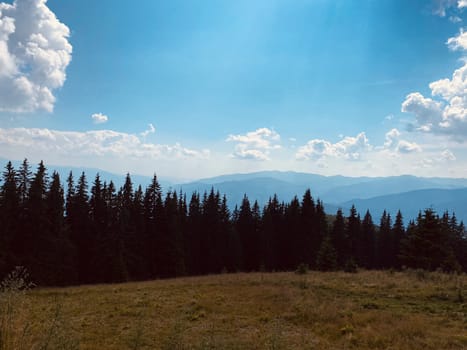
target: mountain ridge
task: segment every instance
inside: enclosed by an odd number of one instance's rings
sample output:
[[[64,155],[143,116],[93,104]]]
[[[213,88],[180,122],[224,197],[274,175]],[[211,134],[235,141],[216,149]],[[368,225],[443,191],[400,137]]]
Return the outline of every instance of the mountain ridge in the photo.
[[[467,178],[422,177],[411,175],[406,175],[382,177],[351,177],[340,175],[327,176],[318,174],[288,171],[262,171],[258,172],[226,174],[209,178],[204,178],[189,182],[178,183],[169,178],[157,177],[164,192],[171,191],[183,192],[189,195],[194,192],[204,193],[209,192],[212,188],[227,196],[229,207],[233,209],[240,205],[245,193],[252,203],[256,200],[262,208],[275,193],[280,201],[288,202],[296,196],[300,199],[307,189],[310,189],[314,198],[322,200],[327,214],[334,214],[339,207],[345,212],[354,204],[360,213],[369,209],[375,219],[385,209],[394,216],[399,208],[407,219],[414,219],[420,210],[430,206],[440,211],[448,210],[455,211],[458,217],[463,220],[467,220],[467,202],[462,199],[467,196]],[[113,181],[118,189],[123,184],[126,176],[95,168],[46,165],[50,173],[56,170],[64,183],[70,171],[75,175],[75,182],[81,173],[85,172],[90,185],[98,172],[101,177],[102,181]],[[130,173],[135,188],[140,185],[144,188],[150,184],[152,177]],[[11,161],[16,169],[20,166],[21,161]],[[36,168],[35,164],[30,164],[32,171]],[[5,160],[4,165],[9,161]]]

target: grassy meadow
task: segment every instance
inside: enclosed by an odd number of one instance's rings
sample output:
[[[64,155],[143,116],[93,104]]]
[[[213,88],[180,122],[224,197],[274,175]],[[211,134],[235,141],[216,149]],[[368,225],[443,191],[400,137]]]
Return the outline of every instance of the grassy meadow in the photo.
[[[39,289],[22,292],[2,293],[1,349],[326,349],[467,349],[467,276],[411,270],[402,272],[378,271],[360,271],[356,274],[311,272],[301,275],[293,273],[240,273],[121,284]]]

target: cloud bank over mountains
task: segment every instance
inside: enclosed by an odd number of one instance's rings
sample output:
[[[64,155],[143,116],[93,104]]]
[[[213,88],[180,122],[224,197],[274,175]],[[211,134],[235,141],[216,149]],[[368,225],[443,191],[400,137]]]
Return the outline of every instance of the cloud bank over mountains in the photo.
[[[209,158],[210,152],[207,150],[195,150],[184,147],[178,143],[171,145],[150,143],[145,141],[137,135],[109,130],[96,130],[83,132],[71,131],[63,131],[35,128],[14,128],[10,129],[0,129],[0,148],[7,149],[14,149],[20,154],[27,154],[32,151],[44,154],[51,153],[58,155],[73,157],[83,156],[152,159],[170,159],[177,160],[189,158],[199,158],[204,159]]]
[[[12,5],[0,1],[0,111],[16,112],[53,111],[56,99],[53,92],[63,86],[66,79],[66,69],[72,60],[72,46],[69,42],[70,31],[68,27],[57,19],[55,15],[46,5],[47,0],[15,0]]]
[[[243,135],[229,135],[226,140],[228,142],[236,142],[235,149],[231,156],[238,159],[246,159],[263,161],[270,160],[270,151],[282,148],[279,144],[280,136],[276,131],[268,128],[260,128],[256,130],[249,132]]]

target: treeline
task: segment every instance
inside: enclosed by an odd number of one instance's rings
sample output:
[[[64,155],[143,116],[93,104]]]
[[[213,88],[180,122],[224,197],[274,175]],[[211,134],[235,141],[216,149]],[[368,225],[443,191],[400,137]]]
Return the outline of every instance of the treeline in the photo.
[[[155,175],[147,188],[133,186],[130,175],[126,176],[124,185],[117,189],[112,182],[106,183],[97,174],[90,185],[84,172],[76,179],[71,172],[66,181],[65,190],[58,173],[54,172],[49,176],[42,161],[33,174],[26,159],[16,171],[10,161],[5,168],[0,183],[0,275],[5,275],[16,266],[25,266],[38,285],[61,285],[117,282],[238,271],[250,271],[295,270],[299,264],[307,264],[311,269],[328,270],[343,269],[351,271],[358,266],[369,269],[379,269],[411,267],[432,270],[440,268],[446,271],[467,271],[467,242],[463,223],[457,223],[455,215],[444,214],[440,217],[431,209],[424,210],[415,221],[410,221],[406,230],[400,211],[394,221],[385,211],[376,226],[368,210],[362,220],[354,206],[347,217],[340,209],[333,218],[326,215],[322,202],[313,198],[309,189],[300,200],[296,197],[288,203],[280,202],[275,194],[263,209],[244,196],[242,204],[231,213],[227,207],[227,198],[212,190],[208,193],[187,195],[173,191],[163,194]]]

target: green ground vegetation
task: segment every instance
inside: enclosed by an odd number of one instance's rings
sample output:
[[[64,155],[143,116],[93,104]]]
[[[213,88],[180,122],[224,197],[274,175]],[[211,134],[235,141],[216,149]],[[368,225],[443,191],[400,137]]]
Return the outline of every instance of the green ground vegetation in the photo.
[[[467,349],[467,276],[420,270],[392,271],[360,271],[356,273],[333,272],[281,273],[243,273],[181,278],[132,283],[59,288],[41,288],[24,291],[4,289],[2,293],[2,341],[0,349],[412,349]]]

